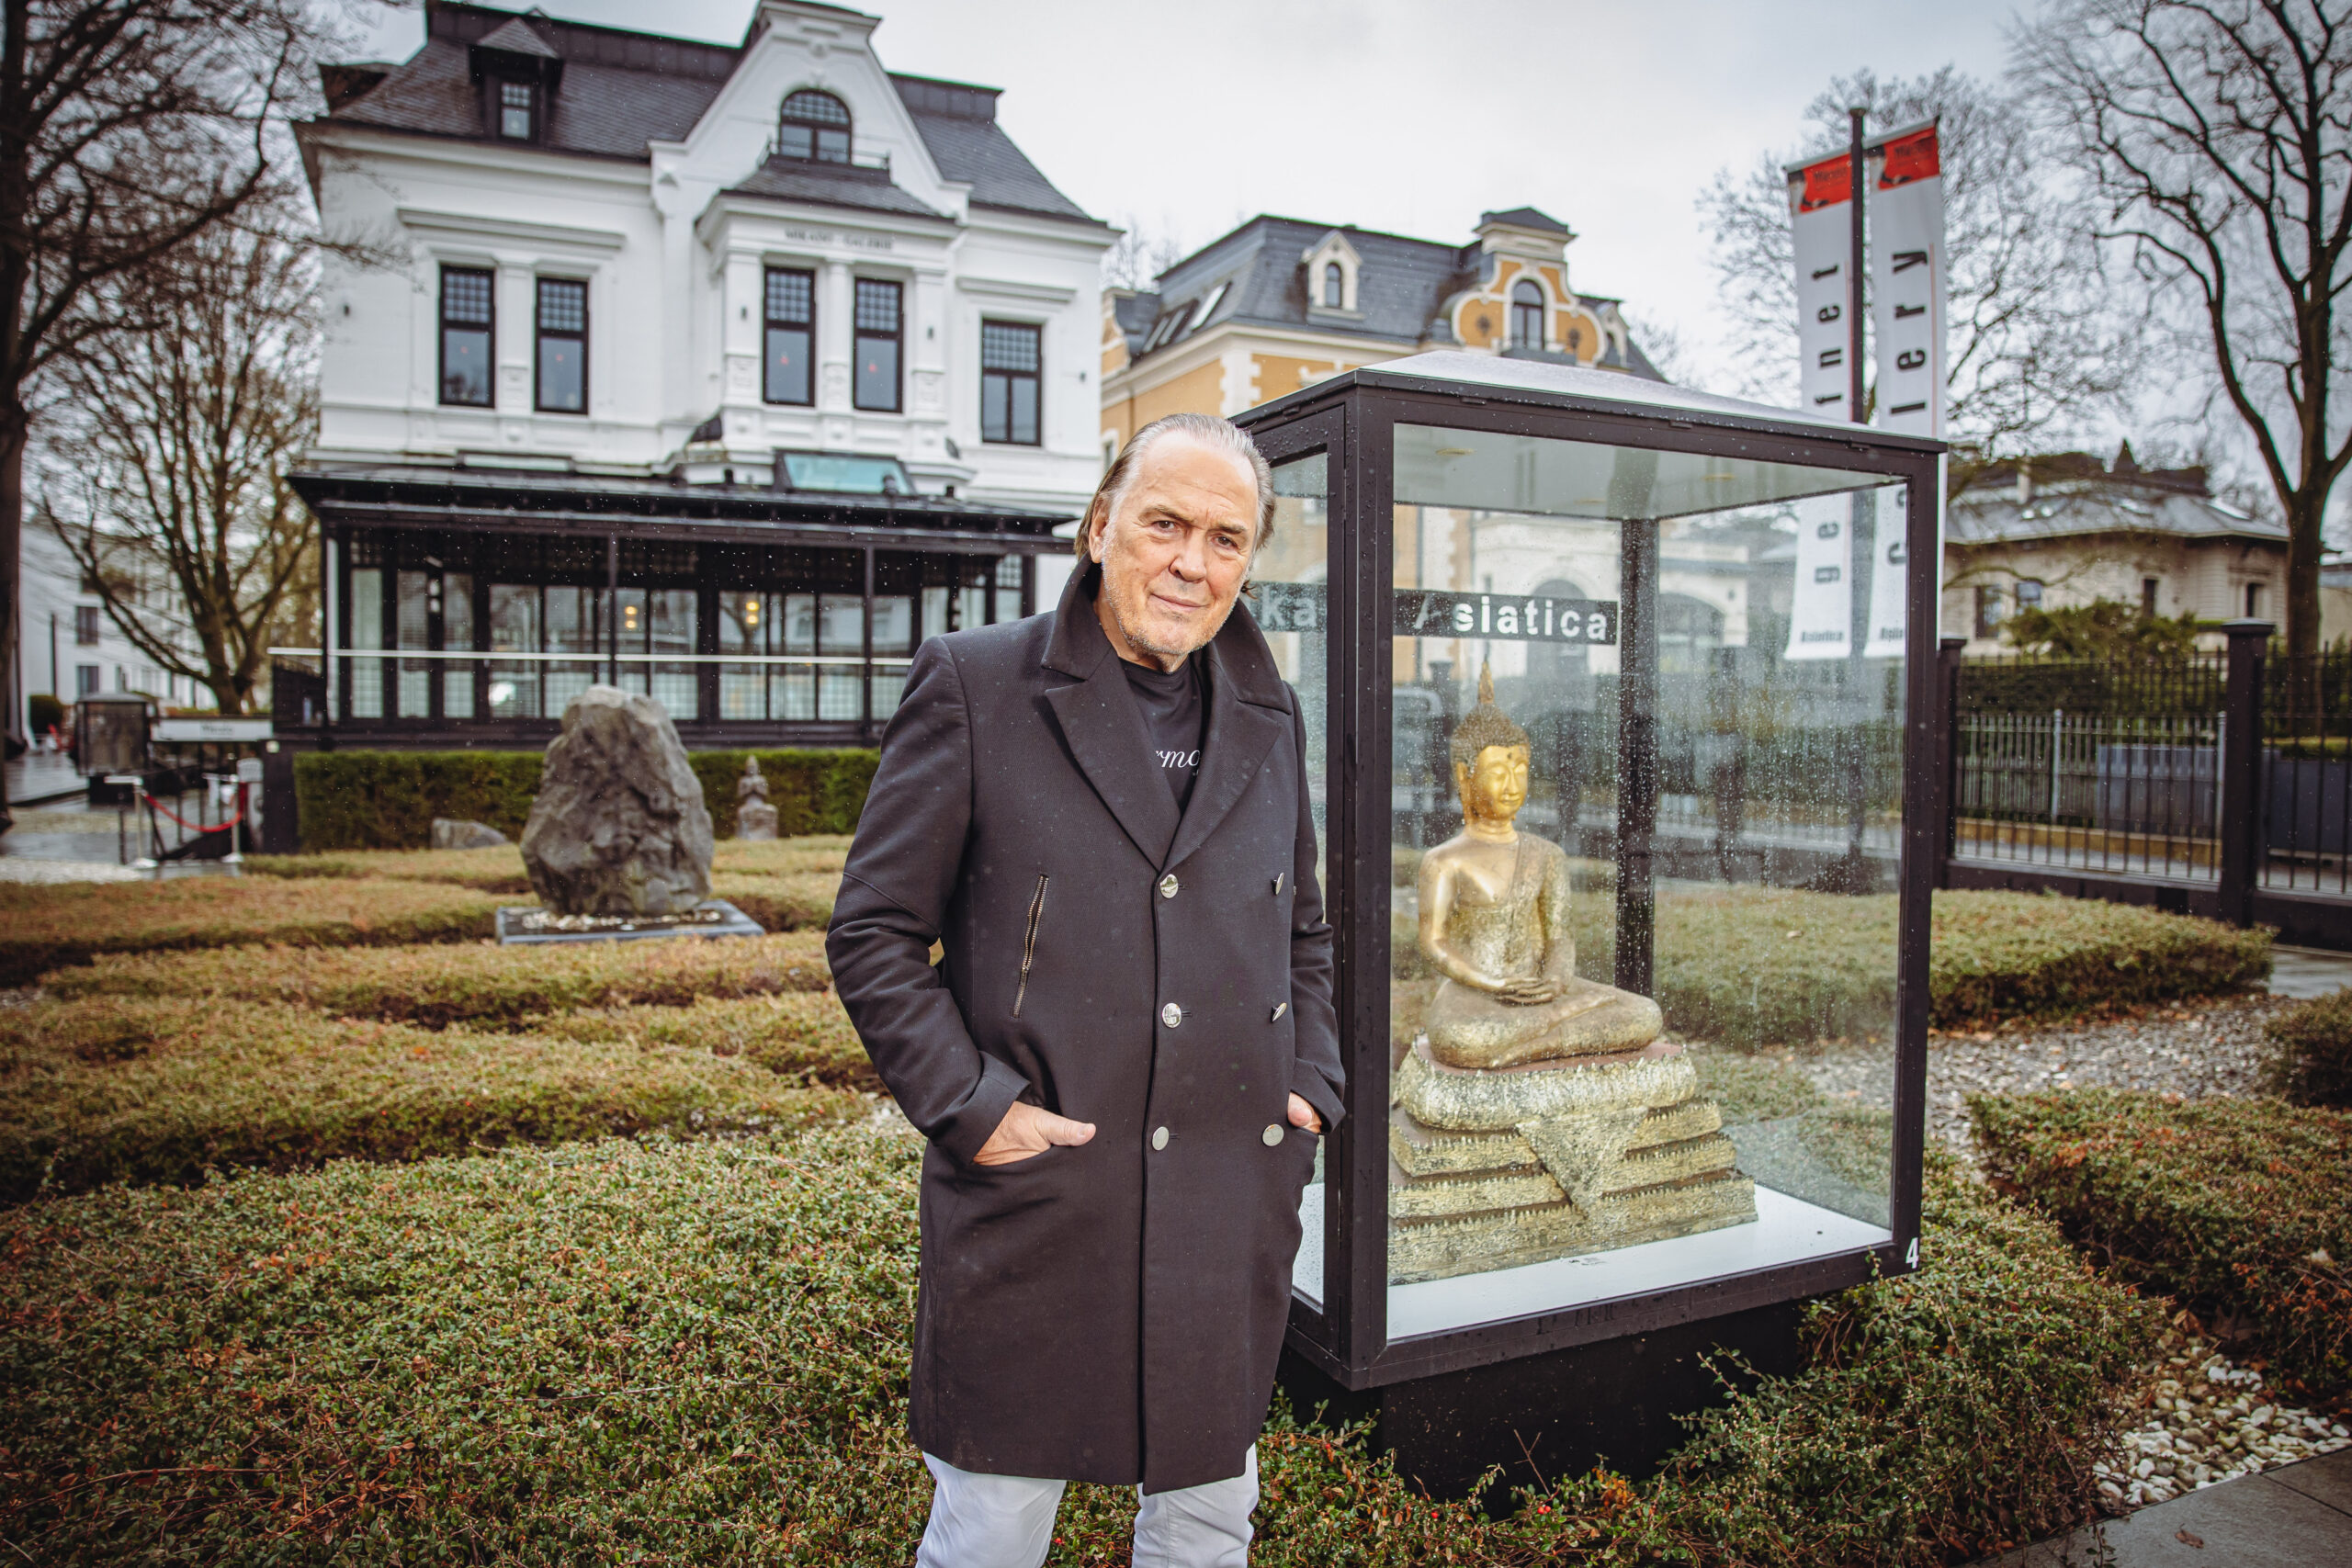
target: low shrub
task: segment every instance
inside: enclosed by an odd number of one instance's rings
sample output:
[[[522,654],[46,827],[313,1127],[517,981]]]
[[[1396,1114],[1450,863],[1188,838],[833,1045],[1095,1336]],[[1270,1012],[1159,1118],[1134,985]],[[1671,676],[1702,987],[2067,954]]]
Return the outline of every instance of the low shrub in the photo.
[[[302,844],[306,851],[417,850],[430,843],[430,822],[436,817],[477,820],[519,840],[539,783],[544,753],[535,751],[401,752],[345,750],[306,753],[296,760],[296,795]],[[757,750],[782,836],[854,832],[879,756],[871,749]],[[736,829],[737,785],[752,750],[690,751],[718,835],[728,839]]]
[[[908,1340],[917,1281],[914,1203],[920,1143],[858,1123],[741,1140],[624,1142],[230,1179],[197,1189],[118,1188],[0,1214],[0,1427],[11,1435],[0,1482],[0,1530],[60,1562],[184,1557],[216,1562],[705,1561],[878,1564],[910,1559],[930,1487],[903,1428]],[[2087,1472],[2154,1325],[2148,1306],[2090,1274],[2047,1224],[1939,1170],[1930,1179],[1922,1271],[1843,1293],[1812,1312],[1813,1365],[1711,1414],[1659,1481],[1638,1488],[1605,1472],[1532,1495],[1508,1521],[1419,1495],[1364,1448],[1364,1434],[1305,1428],[1279,1405],[1260,1447],[1263,1495],[1251,1561],[1267,1568],[1332,1564],[1931,1563],[2075,1522],[2088,1494]],[[1073,1486],[1057,1528],[1056,1564],[1124,1561],[1131,1489]]]
[[[548,1144],[656,1128],[692,1132],[795,1124],[843,1108],[837,1093],[797,1087],[748,1062],[726,1060],[700,1048],[413,1029],[326,1019],[303,1010],[210,999],[133,1000],[112,997],[17,1010],[0,1018],[0,1199],[18,1202],[42,1192],[74,1192],[114,1181],[193,1183],[213,1169],[300,1168],[343,1157],[401,1161],[515,1143]]]
[[[50,885],[0,884],[0,986],[23,986],[48,970],[85,964],[100,954],[198,950],[264,942],[313,948],[467,942],[492,936],[499,897],[463,887],[396,881],[358,884],[254,877],[173,879],[162,882]]]
[[[690,1007],[701,999],[824,990],[831,984],[820,934],[804,933],[757,939],[674,939],[522,947],[492,944],[315,952],[262,949],[169,955],[112,957],[49,977],[47,987],[62,998],[106,996],[269,1000],[314,1009],[334,1015],[438,1029],[459,1024],[510,1029],[537,1015],[628,1006]]]
[[[1969,1102],[1989,1171],[2050,1213],[2077,1241],[2121,1271],[2252,1336],[2281,1371],[2324,1394],[2352,1387],[2352,1114],[2257,1100],[2218,1099],[2184,1103],[2152,1095],[2109,1089],[1973,1099]]]
[[[1944,1028],[1999,1018],[2064,1016],[2119,1005],[2149,1003],[2249,988],[2269,976],[2271,931],[2267,928],[2242,930],[2218,922],[2136,906],[2033,894],[1970,892],[1936,895],[1932,980],[1934,1022]]]
[[[2267,1087],[2295,1104],[2352,1109],[2352,990],[2339,990],[2329,995],[2307,1000],[2272,1016],[2264,1026],[2276,1052],[2266,1064]]]
[[[1732,1125],[1780,1119],[1806,1112],[1824,1103],[1824,1097],[1808,1075],[1792,1063],[1768,1055],[1748,1055],[1735,1051],[1702,1046],[1691,1054],[1701,1094],[1716,1101],[1725,1124]]]
[[[524,1032],[549,1038],[706,1050],[721,1056],[733,1056],[799,1080],[880,1091],[882,1087],[840,1000],[830,992],[786,992],[755,997],[700,999],[686,1007],[642,1006],[578,1010],[521,1021]]]

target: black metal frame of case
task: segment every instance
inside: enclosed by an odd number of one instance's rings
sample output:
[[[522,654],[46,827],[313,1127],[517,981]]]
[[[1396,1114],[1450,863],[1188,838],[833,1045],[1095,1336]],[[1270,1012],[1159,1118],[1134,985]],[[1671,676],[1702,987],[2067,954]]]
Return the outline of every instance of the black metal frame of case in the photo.
[[[1353,875],[1370,846],[1385,867],[1386,816],[1366,807],[1390,799],[1392,549],[1363,547],[1392,527],[1394,426],[1418,423],[1838,469],[1907,485],[1906,558],[1929,565],[1939,558],[1941,444],[1857,426],[1847,435],[1834,427],[1675,406],[1646,412],[1635,405],[1483,383],[1451,383],[1375,368],[1348,372],[1238,416],[1271,463],[1326,452],[1329,552],[1327,901],[1338,938],[1335,970],[1349,1112],[1327,1145],[1323,1292],[1319,1306],[1294,1294],[1288,1344],[1311,1363],[1350,1389],[1364,1389],[1623,1337],[1849,1287],[1917,1267],[1924,1132],[1930,899],[1942,808],[1938,744],[1937,583],[1916,564],[1908,578],[1894,1147],[1888,1244],[1390,1343],[1386,1337],[1386,1050],[1357,1047],[1388,1041],[1388,986],[1358,982],[1389,973],[1387,878]],[[1656,646],[1638,577],[1624,589],[1626,647]],[[1620,940],[1618,980],[1634,985],[1648,976],[1648,941],[1632,953]],[[1645,904],[1646,878],[1630,894],[1621,874],[1621,933],[1627,897]],[[1621,860],[1646,850],[1621,829]],[[1636,778],[1656,775],[1635,756]],[[1633,911],[1646,937],[1646,908]]]

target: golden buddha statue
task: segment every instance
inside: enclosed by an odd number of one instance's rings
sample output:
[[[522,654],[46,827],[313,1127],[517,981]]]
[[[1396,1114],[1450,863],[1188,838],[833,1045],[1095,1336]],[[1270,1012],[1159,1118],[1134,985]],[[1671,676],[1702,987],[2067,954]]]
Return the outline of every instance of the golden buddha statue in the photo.
[[[1659,1036],[1663,1015],[1654,1000],[1576,976],[1576,953],[1567,920],[1570,889],[1567,858],[1559,845],[1516,830],[1513,821],[1529,795],[1530,737],[1495,705],[1491,671],[1482,667],[1477,705],[1453,732],[1450,756],[1464,814],[1464,831],[1426,853],[1419,872],[1419,946],[1442,977],[1423,1017],[1428,1055],[1443,1067],[1490,1070],[1640,1050]]]

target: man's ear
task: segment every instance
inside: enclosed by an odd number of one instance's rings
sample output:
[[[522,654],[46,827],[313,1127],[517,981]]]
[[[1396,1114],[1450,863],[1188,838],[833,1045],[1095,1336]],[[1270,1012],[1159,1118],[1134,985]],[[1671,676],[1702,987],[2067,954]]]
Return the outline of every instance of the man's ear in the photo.
[[[1101,564],[1104,545],[1103,535],[1108,520],[1108,509],[1106,504],[1098,502],[1094,508],[1088,514],[1084,526],[1090,560],[1096,564]]]

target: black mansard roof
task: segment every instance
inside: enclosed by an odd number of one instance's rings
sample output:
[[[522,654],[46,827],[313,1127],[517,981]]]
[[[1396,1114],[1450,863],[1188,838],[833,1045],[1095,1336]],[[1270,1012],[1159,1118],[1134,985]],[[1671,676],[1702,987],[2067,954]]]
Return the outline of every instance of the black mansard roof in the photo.
[[[476,50],[538,62],[554,85],[539,146],[560,153],[647,161],[650,141],[679,141],[690,132],[740,64],[746,49],[526,15],[449,0],[425,0],[427,36],[422,50],[403,63],[330,66],[322,72],[330,121],[424,135],[492,142],[473,71]],[[977,206],[1100,225],[1056,188],[996,123],[997,89],[894,73],[890,78],[927,149],[946,179],[969,185]],[[828,196],[803,196],[760,186],[765,169],[749,173],[738,190],[878,210],[926,214],[932,209],[888,181],[827,177]]]

